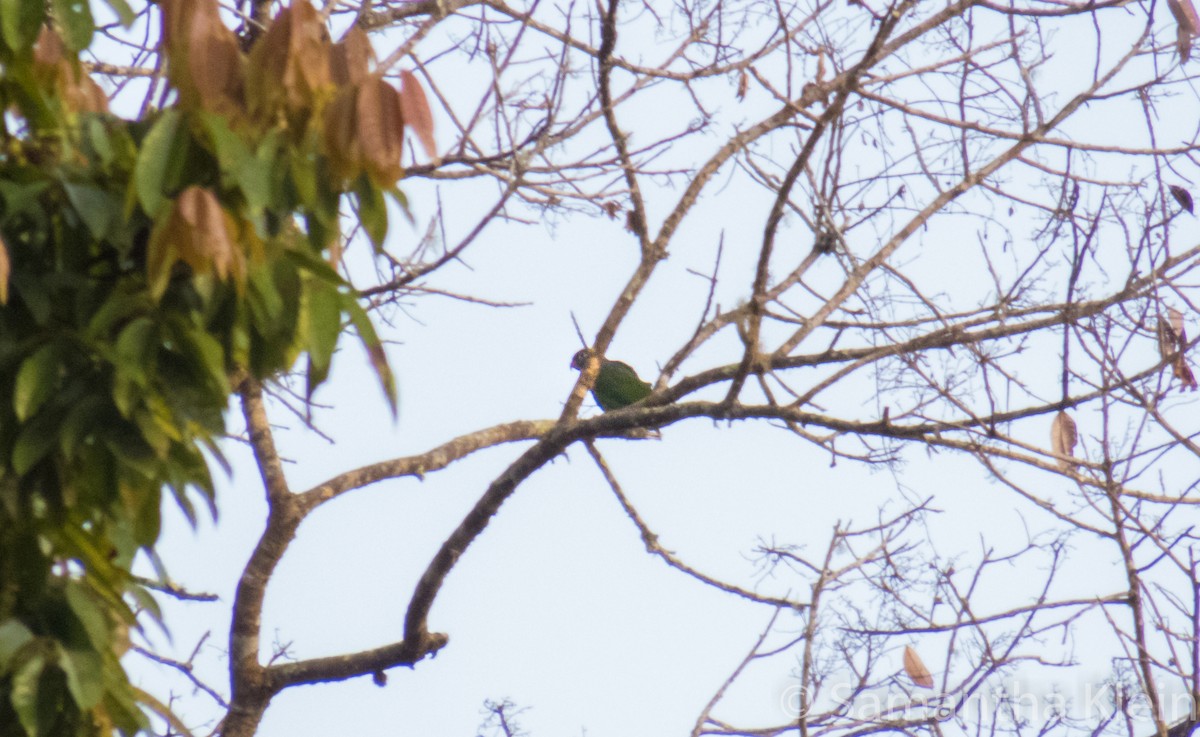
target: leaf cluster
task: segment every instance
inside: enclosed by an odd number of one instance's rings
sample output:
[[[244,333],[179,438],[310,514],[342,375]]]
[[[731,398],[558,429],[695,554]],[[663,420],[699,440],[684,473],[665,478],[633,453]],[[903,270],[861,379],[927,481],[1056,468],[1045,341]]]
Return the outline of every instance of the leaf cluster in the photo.
[[[370,43],[360,30],[334,45],[317,13],[306,1],[283,10],[248,51],[222,23],[214,0],[168,0],[161,4],[163,50],[175,103],[138,121],[109,115],[104,95],[78,62],[95,29],[89,4],[17,0],[0,4],[0,102],[8,112],[0,126],[0,398],[0,472],[0,735],[132,734],[146,727],[148,698],[130,685],[119,660],[140,611],[158,617],[155,602],[130,575],[135,556],[144,553],[166,577],[155,554],[165,490],[193,521],[197,500],[216,513],[210,462],[224,464],[216,441],[224,435],[227,400],[241,381],[263,379],[291,369],[304,355],[309,394],[327,378],[339,336],[352,324],[370,356],[394,410],[395,391],[382,347],[356,293],[337,271],[342,206],[353,200],[376,249],[381,249],[388,225],[386,196],[406,204],[396,185],[405,123],[399,92],[370,69]],[[125,0],[106,0],[124,23],[133,19]]]

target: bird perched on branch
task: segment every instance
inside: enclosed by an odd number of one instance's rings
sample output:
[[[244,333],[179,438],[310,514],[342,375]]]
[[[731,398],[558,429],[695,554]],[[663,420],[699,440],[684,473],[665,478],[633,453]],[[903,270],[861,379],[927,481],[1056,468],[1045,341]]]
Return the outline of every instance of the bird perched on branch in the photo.
[[[652,389],[650,384],[640,379],[634,369],[624,362],[610,360],[598,355],[589,348],[583,348],[575,354],[571,363],[572,368],[582,371],[586,368],[589,360],[594,356],[599,359],[600,367],[591,391],[594,398],[601,408],[606,411],[623,408],[641,400],[652,393]]]

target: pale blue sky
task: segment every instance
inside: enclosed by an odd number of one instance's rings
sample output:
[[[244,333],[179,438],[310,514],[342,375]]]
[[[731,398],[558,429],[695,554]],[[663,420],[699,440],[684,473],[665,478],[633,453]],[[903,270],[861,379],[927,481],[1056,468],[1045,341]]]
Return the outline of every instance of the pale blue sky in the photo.
[[[527,708],[520,722],[534,736],[644,737],[689,733],[697,714],[753,644],[772,612],[702,586],[647,554],[638,534],[582,448],[576,447],[526,481],[453,570],[433,609],[429,628],[450,634],[450,644],[434,659],[389,672],[385,689],[362,677],[346,683],[289,689],[271,702],[260,736],[323,735],[460,737],[474,735],[484,700],[510,699]],[[528,225],[495,224],[459,263],[450,264],[428,283],[443,290],[530,305],[499,310],[436,296],[420,297],[385,333],[400,392],[400,415],[393,421],[358,346],[347,339],[334,363],[332,381],[318,392],[318,423],[336,445],[297,429],[287,412],[273,411],[292,489],[303,490],[334,474],[371,462],[425,451],[453,437],[501,422],[556,417],[576,378],[567,363],[579,345],[569,316],[574,312],[589,340],[637,262],[637,245],[618,219],[576,216]],[[737,425],[694,420],[664,429],[662,440],[598,442],[629,496],[667,548],[708,574],[766,593],[807,599],[800,576],[762,577],[752,552],[761,541],[797,544],[819,559],[835,522],[867,524],[932,495],[939,513],[928,517],[929,542],[910,534],[923,559],[959,557],[969,565],[985,544],[1016,550],[1052,520],[995,483],[969,458],[909,448],[898,474],[842,462],[766,422]],[[274,636],[298,659],[356,651],[399,640],[407,598],[430,557],[490,482],[527,444],[491,448],[423,480],[388,481],[346,495],[315,512],[301,527],[268,590],[262,628],[266,648]],[[686,225],[607,353],[630,363],[648,380],[695,328],[708,284],[687,271],[710,271],[721,233],[726,238],[718,303],[729,308],[745,297],[770,200],[729,169]],[[218,604],[164,603],[176,653],[186,657],[204,632],[212,633],[198,662],[203,677],[227,695],[224,652],[233,586],[262,528],[266,507],[248,449],[227,442],[234,477],[219,479],[220,520],[191,529],[169,505],[161,552],[173,577],[188,589],[219,594]],[[949,308],[976,306],[989,290],[981,241],[1004,270],[1027,254],[1034,225],[974,193],[953,207],[992,216],[984,238],[968,218],[947,217],[912,237],[893,261]],[[710,133],[670,149],[662,166],[693,166],[723,141],[722,135],[773,108],[763,94],[737,103],[731,79],[718,78],[697,86],[719,120]],[[729,720],[762,725],[786,722],[792,655],[753,668],[730,696]],[[1079,537],[1058,594],[1094,595],[1120,590],[1122,572],[1108,550]],[[620,111],[635,144],[687,126],[691,113],[678,99],[653,92]],[[1056,686],[1074,694],[1104,673],[1110,653],[1089,647],[1087,634],[1051,646],[1081,659],[1060,681],[1042,670],[1020,682],[1044,693]],[[473,216],[490,205],[491,184],[452,181],[439,185],[450,241],[473,226]],[[388,247],[402,256],[419,240],[439,201],[429,181],[401,182],[418,222],[414,228],[395,217]],[[1036,566],[996,571],[978,597],[982,606],[1010,607],[1036,594],[1040,573]],[[872,376],[863,372],[817,400],[832,411],[863,419],[880,415]],[[1059,334],[1032,341],[1022,376],[1050,398],[1057,387]],[[682,366],[680,376],[737,359],[741,346],[730,330]],[[790,218],[779,243],[777,272],[784,273],[811,248],[811,234]],[[889,657],[900,672],[902,645],[915,644],[940,679],[947,638],[893,638]],[[643,181],[655,224],[680,192],[679,184],[649,177]],[[1071,71],[1089,72],[1062,53],[1038,77],[1066,88],[1050,106],[1073,93]],[[1123,280],[1121,243],[1114,241],[1087,283]],[[211,704],[172,679],[187,722],[202,726]],[[806,282],[827,294],[839,284],[843,271],[829,259],[810,272]],[[435,79],[472,78],[483,68],[443,59],[429,69]],[[1016,431],[1021,440],[1045,448],[1049,414]],[[164,692],[163,670],[130,660],[147,690]],[[1070,481],[1021,469],[1016,478],[1069,492]],[[1110,179],[1130,178],[1129,163],[1094,159]],[[849,239],[862,257],[879,236],[862,228]],[[929,186],[913,180],[908,203],[923,206]],[[829,332],[819,332],[799,350],[816,353],[828,344]],[[781,161],[793,153],[795,137],[773,143]],[[873,155],[864,144],[858,166],[869,177]],[[1184,118],[1194,120],[1197,96],[1188,88]],[[647,36],[646,58],[661,58],[666,52]],[[358,243],[354,266],[366,275],[365,245]],[[1086,125],[1112,124],[1103,112],[1088,112]],[[1105,632],[1102,619],[1090,616],[1082,632]],[[439,110],[439,142],[448,147],[449,127]],[[777,624],[789,632],[802,624],[786,613]],[[1016,169],[1010,186],[1027,186],[1027,170]],[[1167,475],[1184,479],[1200,469],[1175,467]],[[418,52],[429,55],[446,40],[434,37]],[[1142,365],[1158,359],[1148,342]],[[1088,413],[1078,416],[1088,444]],[[1194,220],[1176,224],[1194,237]],[[472,85],[460,86],[464,111]],[[1040,285],[1061,298],[1060,283]],[[1141,138],[1133,117],[1127,138]]]

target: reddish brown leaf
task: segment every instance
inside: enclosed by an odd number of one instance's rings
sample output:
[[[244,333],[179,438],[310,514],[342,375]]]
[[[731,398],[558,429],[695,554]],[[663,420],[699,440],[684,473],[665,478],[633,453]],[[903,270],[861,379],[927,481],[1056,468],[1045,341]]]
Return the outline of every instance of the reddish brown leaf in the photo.
[[[334,270],[339,270],[341,260],[344,250],[344,246],[340,237],[336,237],[331,240],[329,247],[328,258],[329,263]]]
[[[1162,360],[1171,366],[1174,377],[1180,380],[1182,388],[1194,390],[1200,388],[1187,360],[1185,354],[1188,342],[1186,334],[1183,313],[1173,308],[1168,308],[1166,318],[1160,315],[1157,322],[1156,336]]]
[[[175,201],[164,222],[156,228],[151,240],[148,257],[148,276],[153,294],[157,297],[165,290],[175,263],[182,260],[197,274],[213,273],[222,281],[233,275],[240,284],[244,277],[244,262],[243,255],[232,239],[237,227],[210,190],[193,185],[185,189]]]
[[[196,186],[190,186],[182,192],[176,201],[174,216],[178,217],[180,227],[178,248],[180,258],[199,274],[211,269],[219,278],[224,279],[235,270],[235,262],[238,252],[231,241],[225,213],[213,193],[207,189]]]
[[[104,91],[90,76],[82,75],[73,90],[65,96],[70,106],[79,111],[97,113],[108,112],[108,96]]]
[[[280,16],[289,12],[286,8],[276,20],[258,40],[250,51],[247,81],[247,105],[253,114],[268,118],[282,103],[285,98],[282,81],[287,63],[288,49],[287,31],[279,24]]]
[[[1198,18],[1197,13],[1191,0],[1168,0],[1167,4],[1178,25],[1192,35],[1195,35],[1200,28],[1200,18]]]
[[[743,68],[739,75],[736,93],[736,98],[743,101],[748,91],[749,81],[749,75]]]
[[[251,87],[251,106],[260,115],[270,115],[281,101],[288,111],[294,113],[310,110],[316,100],[332,85],[330,56],[331,44],[319,14],[307,0],[293,0],[293,4],[279,13],[250,53]]]
[[[1157,337],[1159,345],[1160,353],[1164,361],[1171,361],[1176,354],[1186,350],[1188,341],[1186,335],[1183,314],[1174,308],[1168,308],[1165,319],[1160,313],[1157,324]]]
[[[158,5],[161,16],[161,44],[166,49],[169,56],[177,56],[181,47],[185,44],[190,13],[195,12],[196,5],[185,0],[160,0]]]
[[[318,11],[306,0],[294,0],[292,7],[291,29],[292,63],[291,70],[298,80],[302,80],[309,91],[316,91],[330,84],[328,53],[331,45],[327,30],[322,22]]]
[[[369,65],[374,56],[372,47],[366,33],[359,26],[353,25],[346,33],[339,42],[332,47],[330,57],[331,77],[334,84],[340,87],[347,85],[356,85],[362,82],[369,72]]]
[[[215,0],[165,0],[161,4],[163,38],[168,57],[168,76],[177,90],[184,106],[228,114],[241,110],[243,105],[244,61],[235,35],[222,21]]]
[[[1182,312],[1174,308],[1168,307],[1168,322],[1178,337],[1180,350],[1185,350],[1187,342],[1185,332],[1184,317]]]
[[[1051,432],[1051,450],[1055,455],[1073,457],[1078,438],[1076,422],[1066,413],[1060,410],[1052,423]],[[1068,460],[1061,458],[1057,462],[1062,470],[1073,470],[1076,464]]]
[[[1174,376],[1180,380],[1182,389],[1189,389],[1195,391],[1199,386],[1195,377],[1186,359],[1182,353],[1178,353],[1173,360],[1172,367]]]
[[[65,58],[65,47],[61,38],[50,26],[46,25],[41,28],[37,41],[32,50],[32,60],[35,65],[45,68],[56,68]]]
[[[1200,28],[1200,19],[1191,0],[1167,0],[1167,4],[1177,23],[1177,49],[1182,63],[1190,59],[1191,43]]]
[[[323,137],[325,153],[329,160],[335,175],[341,179],[350,179],[358,176],[362,168],[362,158],[356,134],[356,104],[358,93],[358,87],[352,86],[342,89],[330,104],[326,106],[323,118]]]
[[[0,240],[0,304],[7,304],[11,267],[7,246],[1,238]]]
[[[1168,190],[1172,196],[1183,209],[1190,213],[1194,214],[1194,206],[1193,199],[1189,192],[1182,187],[1175,185],[1169,185]]]
[[[356,141],[363,158],[363,167],[379,187],[392,186],[402,173],[401,156],[403,149],[404,120],[401,96],[394,88],[380,77],[374,75],[360,86],[355,109],[356,117]]]
[[[202,34],[197,30],[190,46],[187,62],[192,84],[201,107],[214,112],[226,113],[242,110],[243,86],[243,60],[236,38],[230,30],[218,22]]]
[[[1178,352],[1173,365],[1174,374],[1181,382],[1182,388],[1194,390],[1198,388],[1197,381],[1186,359],[1185,354],[1189,341],[1186,332],[1183,313],[1173,308],[1168,308],[1168,321],[1176,336]]]
[[[400,75],[402,84],[400,96],[401,106],[405,122],[414,132],[426,153],[431,158],[437,158],[437,150],[432,113],[425,94],[415,75],[408,71],[402,71]]]
[[[1170,361],[1178,350],[1178,336],[1169,322],[1160,316],[1157,321],[1156,330],[1156,336],[1161,357],[1163,361]]]
[[[81,112],[108,112],[108,97],[95,81],[84,71],[75,57],[67,54],[62,40],[58,33],[48,26],[43,26],[32,50],[33,70],[34,77],[45,87],[57,90],[61,98],[69,109]]]
[[[914,684],[922,688],[930,689],[934,688],[934,682],[930,673],[914,649],[906,644],[903,658],[904,670]]]

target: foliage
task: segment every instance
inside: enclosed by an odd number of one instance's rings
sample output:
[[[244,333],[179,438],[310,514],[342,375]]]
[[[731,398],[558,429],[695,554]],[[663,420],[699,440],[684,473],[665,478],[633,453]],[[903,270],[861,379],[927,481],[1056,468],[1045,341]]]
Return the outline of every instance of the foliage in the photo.
[[[163,489],[194,519],[197,500],[215,514],[210,460],[223,463],[216,441],[224,434],[227,399],[237,385],[285,372],[304,354],[309,395],[325,380],[344,324],[353,323],[394,406],[395,391],[380,343],[355,293],[336,271],[340,209],[349,198],[378,247],[387,229],[386,196],[405,204],[396,184],[404,126],[399,93],[369,69],[369,46],[360,31],[333,45],[314,9],[304,1],[283,10],[245,54],[211,0],[167,0],[161,7],[164,55],[175,94],[172,104],[129,122],[107,112],[105,96],[78,59],[93,40],[94,22],[87,3],[17,0],[0,4],[0,99],[8,112],[0,132],[0,303],[0,396],[11,397],[0,411],[0,735],[132,734],[148,725],[139,704],[162,710],[128,683],[120,661],[138,610],[156,614],[155,602],[130,574],[137,553],[155,554]],[[133,15],[123,0],[107,1],[126,24]]]

